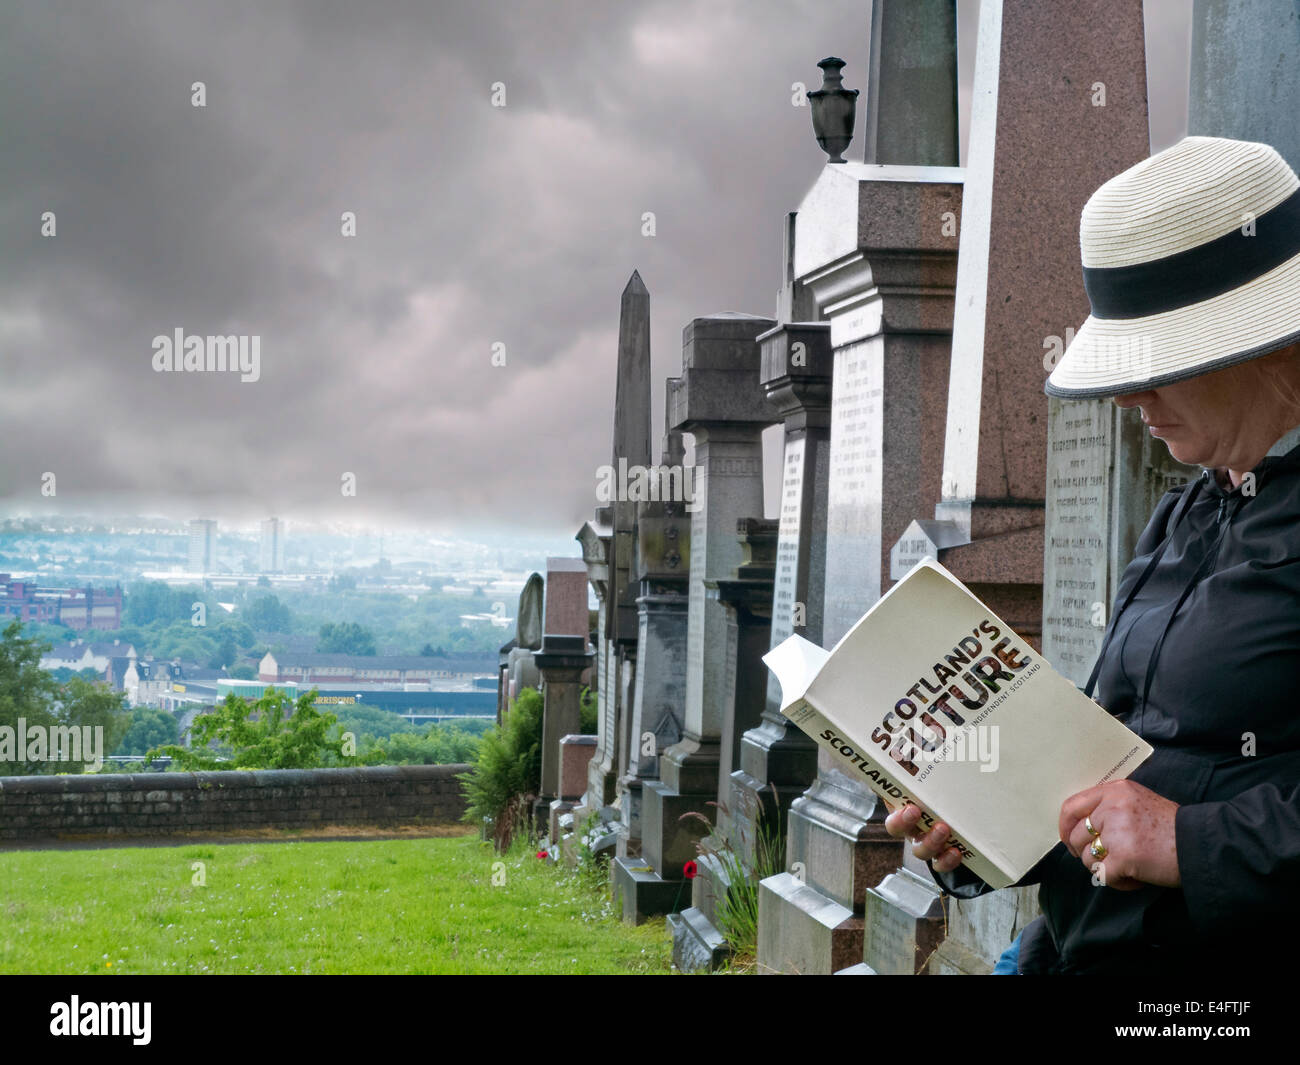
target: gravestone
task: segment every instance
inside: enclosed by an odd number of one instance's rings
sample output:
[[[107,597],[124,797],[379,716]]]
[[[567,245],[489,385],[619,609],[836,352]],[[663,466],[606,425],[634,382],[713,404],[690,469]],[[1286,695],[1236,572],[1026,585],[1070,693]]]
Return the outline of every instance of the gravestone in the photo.
[[[608,807],[615,799],[616,730],[618,709],[617,686],[613,681],[616,667],[615,643],[605,636],[610,587],[608,557],[612,528],[603,518],[609,517],[608,508],[600,508],[594,520],[584,524],[574,538],[580,543],[589,583],[598,601],[596,641],[598,720],[596,744],[587,771],[587,783],[585,796],[575,815],[580,821],[594,812]]]
[[[1266,143],[1274,147],[1293,169],[1300,170],[1300,125],[1295,118],[1296,101],[1300,96],[1300,10],[1293,0],[1193,0],[1189,96],[1188,135],[1211,136]]]
[[[560,797],[560,741],[565,735],[580,733],[580,707],[581,679],[593,656],[587,649],[588,623],[587,567],[581,560],[566,558],[548,558],[542,643],[533,658],[542,676],[544,705],[541,747],[542,762],[541,793],[538,799],[539,824],[545,821],[550,802]]]
[[[727,620],[726,642],[712,652],[726,663],[728,678],[725,693],[717,798],[711,817],[714,829],[701,841],[696,876],[691,883],[691,908],[682,912],[682,920],[673,924],[674,954],[692,958],[710,956],[712,965],[720,960],[712,947],[723,925],[720,913],[737,871],[733,863],[746,851],[756,851],[758,840],[740,837],[760,822],[755,810],[738,811],[732,804],[731,776],[739,767],[740,737],[760,721],[766,701],[766,671],[761,660],[771,646],[771,622],[779,522],[749,517],[738,522],[737,536],[745,557],[730,579],[708,578],[705,582],[708,598],[723,604]],[[677,942],[680,936],[692,940],[690,949]]]
[[[728,665],[715,654],[727,637],[724,605],[707,597],[706,578],[727,578],[743,558],[735,533],[738,519],[763,514],[761,431],[773,420],[758,383],[759,349],[755,338],[773,325],[772,320],[733,312],[693,320],[683,331],[683,375],[669,393],[669,423],[678,431],[691,432],[696,442],[688,608],[686,707],[683,739],[662,753],[659,781],[646,783],[642,813],[642,854],[663,878],[680,878],[683,864],[694,857],[700,830],[680,818],[688,812],[708,813],[707,804],[717,799]]]
[[[961,196],[960,171],[946,167],[843,165],[827,167],[799,209],[795,263],[829,321],[834,350],[822,645],[831,647],[879,597],[888,574],[889,549],[919,507],[939,500],[939,447],[943,414]],[[818,752],[818,779],[789,809],[788,874],[764,880],[759,889],[781,895],[764,903],[775,919],[759,931],[759,963],[762,971],[793,971],[808,963],[816,943],[816,972],[829,973],[847,956],[860,962],[867,890],[898,865],[903,848],[883,830],[884,810],[869,790],[840,771],[823,752]]]
[[[826,504],[829,475],[832,352],[828,324],[803,322],[782,324],[759,337],[762,354],[762,379],[766,395],[784,422],[783,470],[771,630],[772,648],[796,633],[816,643],[822,642],[826,547]],[[732,773],[730,805],[739,853],[751,869],[757,864],[754,846],[761,828],[784,840],[788,808],[816,777],[817,751],[815,742],[780,713],[781,687],[769,672],[761,721],[741,737],[739,767]]]
[[[544,582],[541,574],[533,573],[528,578],[520,594],[516,617],[516,626],[515,647],[522,649],[536,651],[541,647],[543,632],[543,614]]]
[[[650,378],[650,296],[638,272],[634,270],[621,296],[616,377],[616,392],[612,467],[618,489],[612,502],[613,534],[610,549],[610,578],[614,599],[607,614],[607,637],[629,646],[635,645],[637,625],[635,602],[638,592],[638,582],[633,568],[635,549],[634,530],[636,503],[624,496],[621,472],[648,468],[651,462],[650,423],[651,401]]]
[[[637,538],[636,574],[641,588],[636,602],[638,619],[637,668],[628,718],[620,790],[622,812],[618,849],[619,857],[641,855],[641,806],[645,781],[659,779],[659,754],[681,738],[685,714],[685,692],[690,533],[684,452],[680,433],[670,431],[664,436],[662,464],[656,468],[659,499],[637,502],[636,534]]]
[[[1137,408],[1121,409],[1108,400],[1066,400],[1049,398],[1049,415],[1042,653],[1054,667],[1082,689],[1100,651],[1102,638],[1121,575],[1158,500],[1168,489],[1195,477],[1200,469],[1174,461],[1163,442],[1149,436]]]
[[[649,294],[638,272],[634,271],[621,294],[615,390],[612,460],[608,473],[615,492],[577,534],[599,606],[597,629],[598,720],[597,743],[588,771],[588,787],[584,800],[575,815],[581,819],[606,808],[617,799],[619,735],[626,725],[625,677],[628,653],[633,653],[636,639],[635,594],[635,503],[622,495],[619,474],[650,465],[650,339]]]

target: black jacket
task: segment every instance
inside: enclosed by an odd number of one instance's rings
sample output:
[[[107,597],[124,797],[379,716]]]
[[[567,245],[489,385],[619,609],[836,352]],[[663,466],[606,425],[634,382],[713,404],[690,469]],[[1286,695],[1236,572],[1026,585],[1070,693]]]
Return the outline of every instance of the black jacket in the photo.
[[[1180,804],[1174,827],[1182,889],[1146,886],[1130,893],[1093,885],[1090,871],[1060,843],[1021,883],[1039,883],[1043,918],[1030,926],[1022,943],[1021,971],[1172,975],[1287,957],[1300,942],[1294,907],[1300,898],[1300,452],[1300,447],[1263,461],[1241,487],[1224,488],[1211,471],[1162,497],[1121,580],[1099,667],[1097,700],[1155,747],[1153,755],[1129,778]],[[966,870],[935,877],[951,894],[971,898],[990,889]]]

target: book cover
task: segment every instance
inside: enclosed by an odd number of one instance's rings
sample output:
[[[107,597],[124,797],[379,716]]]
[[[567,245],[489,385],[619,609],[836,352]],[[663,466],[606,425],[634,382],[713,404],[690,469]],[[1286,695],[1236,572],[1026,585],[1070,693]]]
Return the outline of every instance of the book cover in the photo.
[[[1059,808],[1066,797],[1102,782],[1126,778],[1152,751],[1148,744],[1075,687],[940,564],[927,557],[884,595],[829,652],[796,635],[789,637],[763,658],[782,686],[782,713],[829,751],[840,767],[896,807],[913,802],[922,809],[922,828],[944,820],[969,869],[995,888],[1018,882],[1058,841]]]

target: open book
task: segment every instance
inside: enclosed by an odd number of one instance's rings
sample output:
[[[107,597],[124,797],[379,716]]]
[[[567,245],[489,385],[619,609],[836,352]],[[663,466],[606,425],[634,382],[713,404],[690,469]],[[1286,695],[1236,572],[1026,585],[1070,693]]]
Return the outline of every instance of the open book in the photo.
[[[940,820],[947,824],[968,868],[993,887],[1005,887],[1021,879],[1058,841],[1059,808],[1066,797],[1097,784],[1126,777],[1152,752],[1149,745],[1063,677],[941,565],[927,557],[885,594],[829,652],[796,635],[788,638],[763,657],[783,688],[782,713],[829,751],[840,768],[897,807],[912,802],[921,808],[923,829]]]

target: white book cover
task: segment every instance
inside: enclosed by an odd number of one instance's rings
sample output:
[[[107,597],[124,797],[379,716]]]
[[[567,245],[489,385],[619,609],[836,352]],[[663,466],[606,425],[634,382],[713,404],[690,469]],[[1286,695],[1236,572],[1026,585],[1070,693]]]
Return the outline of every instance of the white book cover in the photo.
[[[883,596],[829,652],[795,634],[763,657],[782,687],[782,713],[831,753],[839,767],[897,807],[912,802],[922,809],[922,828],[941,820],[948,825],[968,867],[990,885],[1003,888],[1020,880],[1058,841],[1059,806],[1068,796],[1099,783],[1126,778],[1152,751],[1145,742],[1055,670],[945,568],[927,557]]]

